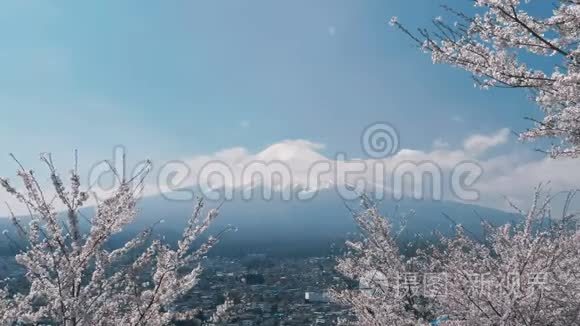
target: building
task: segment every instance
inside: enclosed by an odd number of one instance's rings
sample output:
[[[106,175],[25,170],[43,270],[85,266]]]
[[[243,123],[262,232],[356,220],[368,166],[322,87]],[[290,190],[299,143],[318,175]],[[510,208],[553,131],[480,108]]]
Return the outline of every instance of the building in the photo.
[[[330,300],[328,294],[323,292],[305,292],[305,299],[306,303],[328,303]]]

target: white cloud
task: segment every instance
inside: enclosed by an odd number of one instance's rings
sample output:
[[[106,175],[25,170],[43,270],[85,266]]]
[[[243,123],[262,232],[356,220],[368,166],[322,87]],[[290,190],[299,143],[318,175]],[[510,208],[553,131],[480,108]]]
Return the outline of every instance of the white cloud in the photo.
[[[463,146],[464,150],[474,155],[482,154],[491,148],[507,143],[509,134],[509,129],[504,128],[491,135],[485,135],[479,134],[473,135],[467,138],[464,142]]]
[[[473,162],[483,169],[483,173],[473,187],[480,195],[479,199],[472,203],[485,206],[509,210],[505,197],[509,197],[514,202],[524,206],[529,204],[534,189],[538,184],[550,181],[551,188],[555,191],[575,189],[580,185],[580,175],[577,171],[578,160],[567,159],[553,160],[548,158],[530,159],[530,153],[514,152],[481,159],[480,155],[491,148],[508,142],[508,129],[502,129],[492,134],[488,135],[477,134],[467,137],[462,148],[454,149],[444,142],[438,141],[432,150],[426,151],[403,149],[393,156],[380,160],[354,160],[338,157],[327,157],[320,153],[323,145],[304,140],[288,140],[273,144],[255,154],[242,148],[222,151],[212,155],[195,157],[187,162],[192,171],[200,171],[209,161],[218,160],[231,168],[233,178],[229,184],[220,184],[231,188],[248,186],[249,180],[244,175],[244,167],[253,162],[270,163],[283,163],[291,172],[291,178],[281,185],[286,187],[298,185],[309,190],[312,186],[312,180],[309,175],[313,166],[322,166],[326,162],[330,168],[330,172],[319,175],[317,188],[326,188],[340,184],[354,184],[359,180],[366,180],[368,184],[383,184],[387,192],[393,191],[388,175],[402,165],[411,163],[416,165],[418,170],[422,168],[421,164],[427,162],[435,164],[444,176],[444,199],[462,201],[451,193],[448,185],[451,171],[464,162]],[[379,180],[370,167],[378,162],[387,170],[386,183]],[[361,164],[367,167],[364,171],[346,175],[338,173],[350,164]],[[273,167],[263,166],[258,169],[268,176],[273,172]],[[200,181],[193,176],[185,183],[194,184]]]
[[[329,35],[332,37],[336,34],[336,27],[334,26],[329,26],[327,29]]]
[[[452,116],[451,119],[451,120],[455,122],[460,123],[464,122],[464,120],[461,116],[455,115],[456,116]]]
[[[248,120],[243,120],[241,121],[240,122],[240,127],[245,128],[243,129],[249,128],[251,124],[250,123]]]
[[[442,139],[440,138],[438,138],[433,141],[433,148],[436,149],[440,149],[449,148],[450,146],[450,144]]]
[[[403,149],[393,156],[383,159],[351,160],[347,157],[328,157],[322,154],[323,145],[306,140],[287,140],[273,144],[258,152],[253,152],[241,147],[226,149],[212,154],[196,156],[178,163],[184,171],[166,171],[166,175],[160,173],[166,165],[154,161],[156,169],[147,181],[144,194],[149,196],[158,194],[165,189],[159,187],[160,176],[170,176],[174,172],[183,172],[181,183],[172,189],[191,186],[207,180],[200,180],[200,171],[212,172],[218,171],[215,164],[227,168],[231,175],[229,179],[213,181],[213,185],[217,187],[235,188],[252,186],[254,180],[246,173],[249,166],[262,175],[269,176],[277,172],[289,171],[289,178],[277,180],[262,180],[264,186],[277,187],[294,187],[299,186],[310,191],[323,188],[329,188],[337,185],[354,184],[364,179],[368,185],[380,184],[387,193],[396,193],[389,175],[405,164],[420,170],[426,166],[422,163],[434,164],[443,176],[443,199],[461,201],[450,190],[450,176],[453,169],[467,161],[475,164],[483,170],[483,174],[472,187],[479,192],[479,199],[470,203],[496,208],[509,210],[505,197],[524,207],[530,203],[534,188],[541,183],[550,182],[550,187],[554,192],[579,188],[580,184],[579,160],[569,159],[532,158],[530,153],[518,151],[489,157],[481,158],[480,154],[491,148],[508,142],[508,129],[502,129],[490,135],[472,135],[463,142],[463,147],[454,149],[447,146],[437,146],[427,151]],[[386,173],[385,179],[379,176],[370,168],[380,163]],[[313,184],[312,167],[319,168],[324,171]],[[361,166],[365,169],[352,174],[343,173],[346,168]],[[0,198],[3,202],[7,197],[3,191]],[[0,211],[0,216],[5,216],[5,212]],[[206,177],[212,177],[206,173]]]

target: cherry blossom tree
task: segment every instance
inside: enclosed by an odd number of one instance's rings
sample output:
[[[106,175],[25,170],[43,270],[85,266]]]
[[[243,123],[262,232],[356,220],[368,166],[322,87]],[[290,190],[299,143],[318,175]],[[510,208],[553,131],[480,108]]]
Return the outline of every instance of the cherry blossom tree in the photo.
[[[474,5],[480,9],[480,13],[471,16],[448,7],[443,7],[458,19],[452,25],[439,18],[433,20],[434,30],[420,29],[414,34],[395,18],[391,19],[391,24],[398,27],[420,45],[421,49],[431,54],[434,63],[449,64],[472,73],[477,84],[483,88],[497,87],[526,89],[532,91],[536,102],[546,115],[541,119],[532,119],[536,126],[520,134],[522,140],[531,140],[541,138],[549,138],[557,141],[549,151],[552,156],[570,156],[577,157],[580,153],[580,0],[559,0],[552,11],[543,17],[536,17],[526,12],[525,5],[531,1],[511,0],[473,0]]]
[[[346,242],[350,253],[338,260],[337,271],[347,278],[356,280],[360,283],[356,289],[334,289],[330,295],[338,302],[350,307],[356,316],[356,325],[375,325],[379,326],[400,325],[412,325],[425,324],[427,320],[431,319],[428,301],[418,293],[417,273],[423,270],[421,261],[412,258],[407,260],[401,253],[396,241],[398,234],[394,231],[391,223],[388,219],[381,215],[377,206],[369,197],[363,194],[361,198],[361,209],[352,213],[364,236],[364,240],[353,242]]]
[[[192,318],[198,311],[194,308],[187,311],[176,311],[172,305],[177,299],[195,286],[202,270],[200,260],[229,228],[195,248],[194,243],[218,215],[218,211],[213,209],[206,212],[203,201],[198,201],[175,249],[153,236],[153,226],[146,229],[117,249],[108,249],[107,241],[135,219],[137,212],[137,193],[148,170],[149,165],[131,180],[118,176],[120,185],[110,197],[97,203],[93,216],[85,221],[89,225],[87,231],[81,226],[84,215],[80,210],[88,204],[89,192],[81,190],[80,176],[76,168],[70,173],[70,185],[67,187],[57,172],[50,156],[45,154],[42,159],[48,168],[53,190],[43,189],[33,171],[27,170],[19,163],[18,176],[23,183],[20,191],[7,179],[0,179],[2,187],[28,209],[30,213],[28,226],[13,213],[12,221],[22,241],[16,243],[22,248],[16,256],[17,262],[24,266],[30,287],[26,293],[13,293],[0,289],[0,324],[9,325],[13,323],[24,324],[55,323],[62,325],[166,325],[175,320]],[[222,320],[227,303],[219,307],[212,321]],[[57,201],[65,208],[65,218],[58,208]]]
[[[576,192],[567,194],[562,216],[552,216],[551,204],[554,198],[540,186],[536,189],[533,204],[527,212],[514,206],[522,219],[519,223],[496,226],[482,222],[485,235],[482,240],[459,224],[454,237],[439,236],[437,242],[415,253],[412,257],[402,255],[389,221],[363,196],[362,211],[354,214],[364,236],[362,241],[349,243],[350,253],[339,259],[338,270],[346,276],[359,281],[360,289],[338,289],[333,294],[338,301],[351,306],[356,316],[356,325],[424,325],[430,317],[430,323],[438,325],[555,325],[576,325],[580,323],[580,233],[575,226],[578,218],[568,210]],[[458,19],[450,25],[441,18],[433,19],[434,30],[420,29],[414,34],[394,17],[390,22],[409,36],[426,52],[431,54],[433,61],[458,67],[471,73],[477,85],[483,88],[500,87],[530,90],[545,115],[542,120],[534,120],[535,126],[519,135],[524,141],[550,137],[557,142],[549,151],[552,157],[578,157],[580,153],[580,0],[561,0],[547,17],[534,17],[525,11],[525,3],[519,0],[473,0],[479,13],[471,16],[448,7],[443,7]],[[539,67],[553,67],[549,71],[536,68],[530,59],[530,53],[545,60]]]
[[[443,286],[432,289],[438,313],[448,315],[451,321],[460,321],[466,325],[575,325],[580,323],[580,234],[574,227],[574,215],[569,213],[565,207],[562,217],[557,219],[553,217],[550,209],[553,196],[542,196],[542,189],[538,188],[531,208],[527,211],[518,210],[523,219],[522,223],[515,225],[507,224],[497,228],[485,222],[486,236],[481,242],[468,235],[462,226],[457,226],[457,235],[452,238],[442,238],[440,245],[430,247],[430,252],[420,253],[428,262],[426,272],[445,275],[446,282]],[[568,207],[575,193],[571,191],[566,199],[566,207]]]
[[[419,250],[412,256],[403,256],[391,223],[366,196],[362,196],[362,209],[353,215],[364,236],[363,241],[347,242],[350,252],[338,260],[337,270],[348,278],[359,281],[358,288],[335,289],[332,293],[335,300],[352,308],[356,319],[353,325],[426,325],[437,320],[437,325],[526,325],[531,326],[550,325],[559,326],[580,324],[580,232],[575,229],[575,215],[567,212],[576,193],[568,193],[562,216],[556,218],[552,216],[551,204],[555,196],[543,195],[547,192],[540,187],[536,191],[533,204],[528,211],[517,210],[523,218],[521,223],[497,227],[484,222],[485,235],[482,240],[460,225],[456,226],[456,236],[446,237],[439,234],[439,240]]]

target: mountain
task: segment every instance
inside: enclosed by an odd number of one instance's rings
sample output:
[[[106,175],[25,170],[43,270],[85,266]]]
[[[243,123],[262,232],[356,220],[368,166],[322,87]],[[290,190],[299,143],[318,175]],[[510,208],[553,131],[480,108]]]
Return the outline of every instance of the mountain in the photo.
[[[315,198],[305,201],[294,200],[286,201],[275,193],[271,200],[256,198],[249,201],[243,200],[240,192],[234,192],[234,200],[226,201],[220,209],[220,216],[208,231],[215,234],[228,225],[237,226],[238,232],[227,234],[216,250],[220,253],[242,254],[251,252],[287,255],[319,255],[328,253],[333,244],[340,245],[349,237],[353,237],[358,231],[351,214],[344,202],[333,189],[320,190]],[[413,210],[414,214],[408,218],[405,234],[407,240],[412,240],[415,233],[420,233],[428,237],[435,230],[450,234],[453,224],[446,216],[459,223],[478,236],[482,235],[481,218],[495,224],[502,224],[518,219],[517,215],[479,206],[446,201],[404,199],[400,201],[386,201],[378,203],[384,215],[391,219],[396,227],[399,223],[398,217]],[[192,203],[166,200],[162,195],[143,199],[140,205],[141,213],[139,221],[131,227],[143,227],[160,219],[166,221],[157,228],[169,238],[176,237],[181,231],[192,209]],[[345,203],[356,210],[358,202],[353,201]],[[220,203],[208,202],[206,207],[215,207]],[[262,190],[258,188],[253,191]]]
[[[333,189],[320,190],[316,197],[307,201],[284,201],[276,192],[271,200],[256,198],[249,201],[243,200],[240,191],[234,192],[234,199],[223,204],[220,210],[220,215],[207,234],[215,234],[228,225],[236,226],[239,231],[226,234],[222,241],[211,253],[218,255],[243,255],[251,253],[263,253],[271,255],[298,256],[315,256],[329,254],[334,245],[341,246],[347,238],[354,236],[358,231],[350,213],[344,202]],[[421,200],[404,199],[400,201],[386,201],[379,204],[384,215],[392,219],[396,227],[398,219],[392,215],[401,215],[412,210],[415,212],[408,220],[405,235],[407,240],[412,240],[415,232],[428,236],[435,230],[448,234],[452,228],[452,223],[444,214],[463,225],[475,234],[481,234],[480,219],[485,219],[495,224],[501,224],[518,219],[517,215],[478,206],[445,201]],[[193,202],[168,200],[167,196],[144,197],[140,202],[138,219],[112,240],[117,243],[124,241],[142,229],[162,219],[165,222],[156,226],[156,233],[172,243],[177,240],[193,208]],[[0,229],[11,229],[8,219],[0,219]],[[206,208],[216,207],[219,203],[207,201]],[[349,207],[356,208],[357,202],[348,202]],[[85,210],[84,215],[90,215],[91,211]],[[262,191],[260,187],[253,191]]]

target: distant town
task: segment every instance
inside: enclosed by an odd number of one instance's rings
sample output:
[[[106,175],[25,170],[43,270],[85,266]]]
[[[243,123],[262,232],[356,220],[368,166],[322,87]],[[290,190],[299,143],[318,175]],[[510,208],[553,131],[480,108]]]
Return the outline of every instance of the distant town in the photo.
[[[342,280],[334,271],[335,257],[289,258],[273,258],[258,253],[242,258],[208,258],[201,282],[180,304],[185,305],[194,304],[211,313],[217,303],[222,303],[227,295],[234,303],[232,317],[229,321],[229,325],[251,326],[256,325],[334,325],[339,317],[345,318],[349,315],[347,309],[330,302],[327,291]],[[209,317],[205,314],[200,319]]]
[[[349,309],[330,302],[328,295],[328,289],[345,282],[334,270],[335,257],[315,257],[293,258],[270,257],[264,254],[251,254],[244,257],[209,257],[204,260],[204,271],[199,284],[178,302],[176,309],[197,307],[201,310],[196,320],[178,323],[177,325],[200,325],[209,319],[216,307],[227,299],[232,300],[234,304],[230,312],[231,317],[226,325],[246,326],[263,325],[279,326],[277,325],[335,325],[338,318],[349,318]],[[23,269],[18,266],[12,257],[0,257],[0,279],[8,278],[13,289],[23,286]]]

